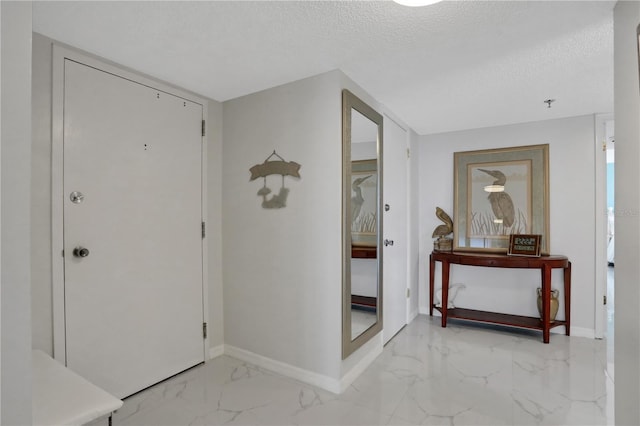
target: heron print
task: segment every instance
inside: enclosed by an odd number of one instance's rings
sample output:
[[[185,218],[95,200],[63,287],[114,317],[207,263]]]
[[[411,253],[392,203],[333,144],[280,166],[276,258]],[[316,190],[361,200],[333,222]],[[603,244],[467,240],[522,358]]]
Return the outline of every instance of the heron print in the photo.
[[[376,170],[376,160],[365,160],[352,162],[351,187],[351,228],[353,241],[354,245],[375,245],[375,238],[377,227],[377,186],[378,182]]]
[[[473,238],[506,238],[511,234],[529,233],[531,229],[532,206],[530,201],[531,185],[531,161],[527,160],[496,163],[469,164],[470,194],[470,208],[467,219],[468,233]]]

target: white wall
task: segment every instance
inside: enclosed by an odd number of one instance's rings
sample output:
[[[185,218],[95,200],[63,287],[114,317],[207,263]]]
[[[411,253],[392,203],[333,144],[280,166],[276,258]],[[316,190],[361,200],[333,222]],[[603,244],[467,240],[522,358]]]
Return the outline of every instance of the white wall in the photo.
[[[343,363],[340,359],[341,331],[341,230],[341,89],[347,87],[371,104],[378,105],[341,72],[334,72],[226,103],[224,109],[220,103],[211,100],[208,105],[207,146],[208,176],[208,222],[209,323],[211,355],[216,356],[224,351],[223,343],[338,380],[369,355],[381,349],[374,343],[365,346]],[[33,195],[32,235],[33,313],[32,346],[51,354],[53,350],[51,274],[51,136],[50,132],[51,84],[51,39],[34,33],[33,119],[32,166]],[[303,164],[301,181],[287,178],[286,184],[291,189],[287,208],[275,211],[262,209],[256,193],[260,186],[258,182],[248,182],[249,167],[264,160],[275,149],[288,159]],[[274,311],[286,313],[274,323],[261,319],[265,330],[254,329],[256,312],[262,310],[269,319],[274,305],[281,305]],[[267,297],[258,297],[258,310],[251,304],[256,294],[248,293],[237,282],[247,282],[267,293]],[[246,329],[239,320],[244,314],[250,321]],[[273,351],[261,343],[261,339],[276,347]],[[253,255],[256,266],[249,267],[247,262]],[[225,124],[225,141],[223,150],[223,120]],[[264,304],[270,297],[279,301]],[[277,190],[280,183],[269,182]],[[224,188],[221,181],[225,169]],[[265,219],[270,224],[263,229]],[[226,284],[223,290],[223,270]],[[301,315],[309,320],[300,321]]]
[[[0,3],[1,27],[1,172],[1,319],[1,323],[0,423],[4,425],[22,425],[31,424],[31,325],[30,302],[31,290],[30,267],[31,262],[30,247],[30,202],[31,182],[30,178],[31,144],[31,2],[8,2],[4,1]]]
[[[572,334],[593,337],[595,288],[594,269],[595,208],[594,159],[594,115],[571,118],[423,136],[420,143],[420,183],[419,196],[421,221],[420,226],[420,311],[428,314],[428,256],[433,248],[432,231],[440,223],[435,216],[435,206],[441,207],[453,218],[453,152],[524,145],[549,144],[550,213],[550,243],[551,253],[567,255],[572,263]],[[539,270],[499,270],[458,266],[453,266],[450,283],[463,283],[468,287],[457,294],[456,305],[474,309],[537,316],[535,288],[541,286]],[[562,288],[562,270],[553,270],[553,288]],[[441,286],[439,262],[436,277],[436,288]],[[563,318],[564,313],[561,307],[558,318]]]
[[[339,382],[360,361],[381,348],[380,338],[375,338],[343,362],[341,358],[341,201],[342,146],[341,141],[341,89],[347,87],[376,109],[377,104],[338,70],[229,101],[224,103],[223,193],[223,250],[225,318],[225,350],[237,356],[250,355],[265,362],[299,373],[296,377],[336,391]],[[287,176],[285,183],[290,190],[286,208],[274,210],[263,209],[257,193],[262,186],[261,178],[249,183],[249,168],[264,161],[274,150],[288,161],[295,161],[302,165],[299,180]],[[268,185],[275,193],[280,189],[280,176],[269,178]]]
[[[32,288],[31,301],[32,347],[53,355],[52,280],[51,227],[51,134],[52,46],[53,40],[36,33],[33,33],[33,67],[32,88],[33,92],[32,137],[31,145],[32,155],[30,167],[31,171],[31,276]],[[208,204],[207,208],[208,276],[209,319],[208,324],[210,348],[218,348],[223,344],[223,326],[221,252],[221,226],[222,122],[222,105],[215,101],[208,101],[207,144],[208,179],[207,186]]]
[[[338,379],[341,337],[341,104],[339,73],[332,72],[225,102],[223,106],[224,128],[223,167],[223,246],[225,325],[225,344],[308,371]],[[249,168],[262,162],[275,151],[286,160],[301,164],[300,179],[285,177],[285,184],[290,190],[286,207],[281,209],[263,209],[257,192],[263,185],[262,178],[249,182]],[[281,176],[270,176],[267,184],[275,193],[279,192]]]
[[[209,101],[208,108],[207,131],[206,137],[208,142],[207,149],[208,168],[207,199],[207,219],[208,267],[209,295],[209,322],[208,326],[211,355],[215,356],[222,353],[224,340],[224,314],[222,268],[222,154],[222,136],[223,132],[222,113],[222,104],[216,101]]]
[[[33,33],[33,47],[32,63],[32,151],[31,168],[31,252],[32,262],[31,269],[32,289],[31,304],[33,349],[41,349],[52,356],[53,350],[53,331],[52,282],[51,225],[52,212],[51,206],[51,125],[52,66],[51,40],[38,34]]]
[[[636,29],[640,23],[640,3],[636,2],[619,1],[614,10],[614,99],[616,160],[615,179],[615,218],[616,222],[615,263],[615,372],[615,414],[616,424],[627,425],[640,425],[640,309],[640,285],[639,281],[640,273],[640,181],[640,99],[638,53]]]
[[[420,248],[420,230],[419,226],[421,215],[419,210],[420,206],[419,178],[420,160],[419,142],[420,138],[413,130],[409,130],[409,147],[410,157],[409,161],[408,194],[409,225],[408,236],[409,246],[407,251],[408,261],[408,279],[410,294],[408,309],[408,322],[415,318],[419,312],[420,290],[419,292],[420,276],[420,269],[424,262]]]

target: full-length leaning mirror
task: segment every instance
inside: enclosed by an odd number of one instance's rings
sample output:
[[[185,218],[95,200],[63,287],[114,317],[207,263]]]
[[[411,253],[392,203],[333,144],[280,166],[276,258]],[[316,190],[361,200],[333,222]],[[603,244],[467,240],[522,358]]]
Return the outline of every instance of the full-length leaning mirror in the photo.
[[[342,102],[343,150],[343,208],[342,217],[343,251],[343,270],[342,358],[344,359],[382,330],[382,251],[381,247],[382,225],[381,207],[382,193],[382,151],[383,119],[380,114],[347,90],[343,90]]]

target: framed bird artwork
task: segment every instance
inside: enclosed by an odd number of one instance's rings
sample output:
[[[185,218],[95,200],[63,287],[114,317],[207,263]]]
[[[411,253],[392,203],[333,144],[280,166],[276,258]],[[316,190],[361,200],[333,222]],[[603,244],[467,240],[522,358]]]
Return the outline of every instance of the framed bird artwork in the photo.
[[[548,144],[462,152],[454,153],[454,231],[453,249],[460,251],[481,251],[507,253],[509,246],[509,237],[513,234],[541,234],[540,248],[542,253],[549,253],[549,209]]]
[[[352,246],[369,247],[375,247],[377,242],[377,187],[378,183],[377,174],[377,159],[352,161],[351,184],[351,222]]]

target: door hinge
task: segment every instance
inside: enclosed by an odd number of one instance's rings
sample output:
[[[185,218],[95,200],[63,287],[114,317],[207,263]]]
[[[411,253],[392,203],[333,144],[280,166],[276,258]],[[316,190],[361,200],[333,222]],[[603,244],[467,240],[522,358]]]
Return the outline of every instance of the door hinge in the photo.
[[[206,121],[204,120],[202,120],[201,127],[202,137],[206,136]]]
[[[201,223],[201,233],[202,239],[204,239],[206,235],[206,226],[204,221],[202,222]]]
[[[407,288],[406,291],[406,298],[410,298],[410,288]]]
[[[407,159],[411,158],[410,157],[410,149],[408,148],[406,149]]]
[[[606,305],[607,303],[607,297],[605,294],[603,297],[603,304]]]
[[[64,248],[61,252],[61,256],[64,258],[65,257],[65,253]]]
[[[207,324],[205,321],[202,326],[203,338],[204,339],[208,338],[207,337]]]

